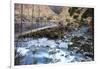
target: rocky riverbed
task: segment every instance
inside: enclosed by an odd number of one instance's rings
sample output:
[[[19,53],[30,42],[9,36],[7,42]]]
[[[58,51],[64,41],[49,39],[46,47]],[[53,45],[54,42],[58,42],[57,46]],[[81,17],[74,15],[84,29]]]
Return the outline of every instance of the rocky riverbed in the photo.
[[[93,40],[94,42],[93,36],[93,32],[90,31],[88,26],[82,25],[84,26],[82,26],[78,28],[73,28],[75,29],[70,31],[70,32],[66,30],[66,27],[64,31],[60,29],[56,29],[52,31],[53,30],[43,30],[37,33],[31,34],[32,38],[28,37],[28,35],[24,36],[23,35],[23,39],[19,38],[16,42],[15,40],[15,65],[22,65],[39,64],[54,64],[52,63],[58,64],[62,64],[74,62],[80,62],[93,61],[94,59],[94,51]],[[59,31],[60,30],[62,31]],[[56,31],[58,32],[55,32]]]

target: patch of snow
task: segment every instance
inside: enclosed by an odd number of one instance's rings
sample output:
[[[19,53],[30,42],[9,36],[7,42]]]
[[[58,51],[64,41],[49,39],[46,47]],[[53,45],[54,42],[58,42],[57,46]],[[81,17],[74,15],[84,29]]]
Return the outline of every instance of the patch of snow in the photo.
[[[49,46],[53,48],[56,47],[57,44],[56,44],[54,40],[49,40],[46,38],[39,38],[37,43],[34,43],[40,46],[45,46],[43,47],[48,46]]]
[[[48,39],[44,37],[45,38],[39,38],[38,40],[40,43],[43,42],[47,41]]]
[[[73,61],[75,57],[76,56],[73,56],[69,55],[66,59],[66,61],[67,63]]]
[[[53,48],[57,46],[57,45],[54,40],[48,40],[47,43],[51,48]]]
[[[29,50],[22,47],[18,47],[20,48],[17,48],[17,52],[24,56],[26,55],[26,54]]]
[[[62,55],[65,56],[65,52],[61,50],[60,51],[59,53],[56,53],[56,58],[61,59],[63,57],[60,55],[64,54]]]
[[[62,41],[63,40],[58,40],[55,42],[61,43]]]
[[[69,45],[72,45],[74,43],[72,42],[68,42]]]
[[[61,42],[59,45],[60,48],[68,48],[68,43],[64,42]]]
[[[27,42],[28,46],[29,47],[33,45],[37,46],[38,45],[37,41],[38,42],[37,40],[32,40]]]
[[[67,38],[67,36],[64,36],[64,38]]]

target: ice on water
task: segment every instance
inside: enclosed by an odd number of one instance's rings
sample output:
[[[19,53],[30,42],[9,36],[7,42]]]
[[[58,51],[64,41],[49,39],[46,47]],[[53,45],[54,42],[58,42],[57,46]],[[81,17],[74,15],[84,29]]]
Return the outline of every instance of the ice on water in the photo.
[[[53,63],[61,64],[64,63],[77,62],[81,62],[81,60],[85,60],[85,56],[84,58],[83,54],[79,53],[75,53],[75,51],[72,51],[68,50],[68,45],[72,45],[73,43],[66,38],[67,39],[56,39],[56,40],[45,38],[47,37],[41,37],[43,38],[32,39],[28,41],[24,42],[22,42],[16,46],[16,48],[17,52],[21,54],[21,55],[25,57],[21,60],[22,65],[23,64],[34,64],[33,62],[35,62],[35,64],[43,64],[48,63],[48,64]],[[82,35],[82,33],[78,35],[78,36]],[[75,36],[78,32],[76,34],[74,33]],[[81,32],[80,30],[79,33]]]

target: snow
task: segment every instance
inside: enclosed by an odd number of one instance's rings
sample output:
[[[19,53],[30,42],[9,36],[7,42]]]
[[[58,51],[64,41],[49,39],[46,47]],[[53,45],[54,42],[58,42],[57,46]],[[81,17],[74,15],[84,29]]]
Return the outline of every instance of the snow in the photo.
[[[26,55],[26,53],[30,50],[20,47],[18,49],[17,47],[17,52],[24,56]]]
[[[77,55],[75,51],[69,51],[68,48],[68,44],[70,45],[74,44],[72,42],[68,41],[67,38],[63,40],[59,39],[58,40],[54,40],[43,37],[44,38],[32,39],[30,40],[25,42],[17,43],[19,44],[16,44],[20,46],[16,46],[16,48],[17,52],[24,56],[24,57],[21,61],[22,64],[33,64],[33,61],[36,60],[37,62],[37,64],[42,64],[47,63],[45,62],[47,57],[48,60],[49,58],[52,59],[53,62],[47,62],[49,63],[57,63],[58,64],[69,63],[73,61],[76,62],[80,62],[81,60],[85,60],[84,56],[81,55],[83,54],[77,53]],[[92,59],[90,58],[89,58],[88,61]],[[60,61],[58,61],[56,62],[56,59]],[[67,40],[67,41],[66,43],[65,40]],[[51,51],[51,55],[50,53]]]
[[[65,57],[65,52],[61,50],[60,51],[59,53],[56,53],[56,57],[57,59],[61,59],[63,57],[61,55],[63,54]]]
[[[62,41],[63,40],[58,40],[55,42],[61,43]]]
[[[36,40],[32,40],[28,42],[27,41],[28,47],[29,47],[33,45],[36,46],[38,45],[38,41]]]
[[[45,46],[43,47],[48,46],[49,46],[53,48],[57,45],[54,40],[47,40],[47,38],[41,38],[43,39],[39,39],[39,45],[41,46]]]
[[[44,42],[48,40],[48,39],[44,37],[42,38],[37,39],[40,41],[38,42]]]
[[[66,48],[67,50],[68,46],[68,43],[64,42],[61,42],[59,45],[60,48]]]
[[[67,61],[65,62],[70,62],[74,60],[75,56],[68,56]]]
[[[70,45],[71,45],[74,43],[72,42],[67,43]]]
[[[52,48],[56,47],[57,44],[56,44],[54,40],[49,40],[48,39],[47,44]]]
[[[35,59],[39,62],[36,63],[41,63],[41,61],[39,61],[40,59],[45,60],[42,58],[46,57],[47,58],[52,58],[55,62],[55,57],[56,59],[60,59],[60,61],[56,63],[64,63],[72,61],[74,58],[75,57],[71,56],[68,54],[71,54],[67,51],[63,51],[64,50],[56,48],[57,46],[57,45],[61,48],[66,48],[66,50],[67,50],[68,46],[68,43],[66,42],[61,41],[63,40],[56,40],[56,41],[54,40],[49,40],[46,38],[40,38],[38,39],[31,40],[25,43],[25,42],[22,43],[24,44],[22,45],[27,44],[27,47],[18,47],[17,49],[17,53],[18,51],[21,55],[25,55],[25,57],[22,62],[24,64],[31,64],[33,60],[33,58],[37,58]],[[43,47],[47,47],[45,46],[50,46],[51,50],[50,48],[47,52],[45,50],[43,53],[42,48]],[[37,48],[38,48],[38,49],[34,55],[32,52],[33,50],[34,52]],[[55,53],[51,55],[50,56],[49,52],[57,52]],[[68,55],[69,55],[67,58],[64,56]],[[59,43],[59,45],[56,43],[57,42]],[[27,48],[29,49],[26,49]]]

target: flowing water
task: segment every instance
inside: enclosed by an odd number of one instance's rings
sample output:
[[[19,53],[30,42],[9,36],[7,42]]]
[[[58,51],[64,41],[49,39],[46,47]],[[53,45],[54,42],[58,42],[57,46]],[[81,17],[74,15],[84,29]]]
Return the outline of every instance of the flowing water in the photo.
[[[23,65],[38,64],[50,64],[54,63],[58,64],[62,64],[74,62],[92,61],[94,59],[90,57],[85,55],[85,53],[87,53],[91,54],[92,53],[86,51],[80,52],[78,52],[80,47],[79,46],[71,47],[69,46],[73,46],[74,42],[73,43],[72,39],[77,36],[78,37],[83,36],[85,39],[82,41],[80,40],[82,45],[82,43],[85,44],[85,41],[84,40],[87,40],[90,36],[91,38],[90,34],[86,34],[88,29],[87,27],[84,28],[83,26],[80,30],[76,31],[70,33],[68,37],[68,35],[65,35],[63,38],[59,39],[50,39],[46,37],[36,38],[25,38],[23,42],[23,40],[19,40],[18,42],[15,42],[15,48],[16,52],[15,57],[17,59],[19,58],[18,55],[19,57],[20,55],[20,59],[18,60],[14,60],[16,61],[19,61],[18,64]],[[75,49],[70,49],[70,48],[74,48]],[[90,43],[92,43],[91,41]]]

